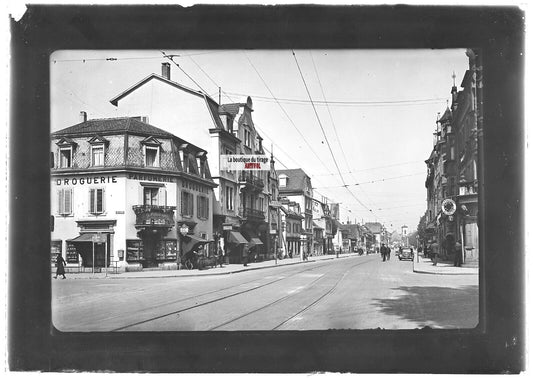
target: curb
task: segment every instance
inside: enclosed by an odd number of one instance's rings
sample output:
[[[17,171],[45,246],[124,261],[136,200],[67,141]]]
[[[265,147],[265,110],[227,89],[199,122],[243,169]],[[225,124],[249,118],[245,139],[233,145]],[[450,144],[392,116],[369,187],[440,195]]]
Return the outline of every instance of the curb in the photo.
[[[477,273],[472,273],[466,272],[462,273],[458,272],[436,272],[428,271],[413,269],[413,272],[418,273],[426,274],[439,275],[480,275]]]
[[[197,273],[193,274],[171,275],[161,275],[139,276],[119,276],[123,274],[110,274],[106,277],[95,277],[93,276],[78,278],[72,276],[69,278],[76,280],[99,280],[106,279],[117,280],[140,279],[169,278],[192,277],[215,276],[229,275],[243,272],[248,271],[287,266],[329,260],[338,259],[334,256],[331,257],[315,260],[300,261],[291,263],[287,263],[280,265],[271,265],[265,266],[236,269],[232,271],[224,272],[217,272],[201,274]],[[347,258],[357,256],[355,255],[347,255],[343,256],[339,256],[338,258]]]

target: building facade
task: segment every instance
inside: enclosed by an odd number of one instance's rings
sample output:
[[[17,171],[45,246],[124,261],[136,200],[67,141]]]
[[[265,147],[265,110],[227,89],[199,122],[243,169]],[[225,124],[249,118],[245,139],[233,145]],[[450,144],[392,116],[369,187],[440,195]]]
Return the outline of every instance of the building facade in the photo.
[[[225,253],[227,262],[240,263],[245,256],[249,259],[267,259],[270,255],[266,244],[270,242],[268,222],[270,201],[274,200],[270,183],[276,183],[269,171],[250,171],[234,172],[221,170],[219,159],[221,155],[244,154],[257,154],[266,155],[262,145],[262,139],[255,127],[252,116],[253,108],[252,100],[249,96],[241,102],[228,104],[220,104],[201,91],[194,90],[171,80],[170,63],[163,63],[161,75],[153,73],[133,85],[109,101],[119,108],[122,114],[143,116],[172,133],[179,135],[197,146],[204,147],[212,159],[212,177],[217,186],[215,190],[214,228],[212,237],[216,242],[217,249]]]
[[[279,196],[283,200],[297,203],[301,211],[302,221],[302,229],[300,235],[300,249],[299,254],[302,256],[311,254],[313,251],[313,193],[311,182],[311,178],[301,169],[289,169],[287,170],[278,170],[279,186]]]
[[[176,267],[182,256],[193,249],[205,247],[206,254],[211,254],[213,190],[217,185],[211,180],[206,151],[197,147],[174,135],[142,121],[140,117],[128,117],[92,120],[86,120],[86,113],[82,111],[80,123],[53,133],[51,137],[51,160],[53,164],[51,171],[51,212],[54,219],[54,228],[52,232],[52,255],[61,253],[69,266],[81,269],[105,268],[113,267],[118,270],[137,270],[142,268],[163,266]],[[187,232],[182,234],[178,231],[187,224]]]
[[[462,90],[458,93],[455,84],[455,74],[451,93],[452,97],[452,107],[446,109],[442,117],[438,118],[433,149],[426,163],[428,172],[425,185],[427,190],[426,233],[428,240],[435,240],[439,245],[441,259],[453,259],[452,254],[445,248],[447,240],[460,242],[463,250],[463,262],[477,267],[479,258],[478,217],[478,146],[482,138],[483,127],[482,106],[482,68],[479,52],[468,48],[469,68],[465,73],[461,84]]]

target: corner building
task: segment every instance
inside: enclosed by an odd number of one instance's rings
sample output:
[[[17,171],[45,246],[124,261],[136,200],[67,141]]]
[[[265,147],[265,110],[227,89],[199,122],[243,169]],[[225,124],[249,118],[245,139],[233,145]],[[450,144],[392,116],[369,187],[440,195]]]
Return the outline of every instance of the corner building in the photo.
[[[190,251],[203,245],[207,255],[213,254],[212,225],[213,189],[217,186],[211,179],[206,152],[182,139],[142,121],[140,117],[130,117],[88,120],[82,111],[80,123],[51,134],[51,158],[53,165],[51,172],[51,213],[54,218],[54,227],[52,233],[52,261],[58,253],[63,255],[69,269],[90,270],[94,268],[111,267],[118,270],[140,270],[147,267],[160,267],[177,268],[178,261]],[[187,234],[179,233],[187,225]]]

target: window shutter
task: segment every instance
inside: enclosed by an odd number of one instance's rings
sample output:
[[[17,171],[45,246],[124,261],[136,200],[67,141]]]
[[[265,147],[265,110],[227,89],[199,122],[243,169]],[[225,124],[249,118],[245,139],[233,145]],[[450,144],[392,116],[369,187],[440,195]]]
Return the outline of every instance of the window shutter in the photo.
[[[95,202],[94,189],[89,189],[89,211],[90,213],[94,213],[95,211]]]
[[[159,189],[159,205],[162,206],[167,206],[167,193],[166,188],[163,187]]]
[[[72,189],[67,189],[65,193],[65,213],[67,214],[71,214],[72,212]]]
[[[65,190],[61,189],[59,190],[58,191],[58,213],[60,214],[64,214],[64,191]]]
[[[105,189],[101,189],[101,212],[104,213],[106,208],[105,205]]]

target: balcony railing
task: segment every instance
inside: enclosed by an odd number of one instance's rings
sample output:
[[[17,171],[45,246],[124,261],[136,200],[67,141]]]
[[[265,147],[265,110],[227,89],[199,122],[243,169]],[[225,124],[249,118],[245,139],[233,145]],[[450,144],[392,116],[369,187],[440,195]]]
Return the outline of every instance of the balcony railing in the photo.
[[[239,176],[239,182],[250,188],[259,190],[263,189],[264,185],[264,181],[260,178],[256,176],[251,174],[250,172],[242,171]]]
[[[264,212],[260,210],[248,208],[239,208],[239,216],[244,218],[247,219],[253,219],[264,220],[265,216]]]
[[[136,226],[140,227],[144,226],[167,227],[172,227],[174,224],[174,211],[176,207],[172,206],[144,205],[135,205],[132,207],[136,215]]]
[[[474,195],[478,193],[478,183],[476,182],[471,182],[467,183],[460,183],[459,186],[459,195],[461,196],[470,195]]]

